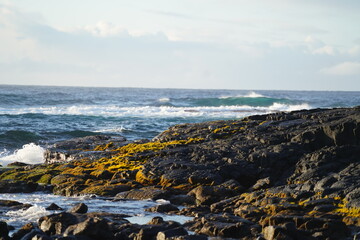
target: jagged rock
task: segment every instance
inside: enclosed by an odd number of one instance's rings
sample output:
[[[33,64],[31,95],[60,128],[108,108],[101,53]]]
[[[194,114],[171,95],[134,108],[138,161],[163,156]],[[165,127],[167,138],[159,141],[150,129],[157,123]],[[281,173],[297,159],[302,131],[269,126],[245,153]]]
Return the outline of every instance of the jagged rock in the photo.
[[[0,221],[0,238],[4,239],[5,240],[9,239],[9,232],[7,223],[3,221]]]
[[[47,208],[46,206],[46,210],[63,210],[63,208],[59,207],[57,204],[53,203],[51,203]]]
[[[98,145],[112,144],[113,148],[116,148],[125,144],[127,140],[121,136],[114,137],[105,135],[97,135],[95,136],[89,136],[77,138],[72,139],[58,142],[48,148],[44,153],[45,163],[49,164],[51,163],[66,162],[81,158],[88,157],[92,159],[95,157],[101,157],[108,155],[101,152],[95,151],[88,151],[94,149]]]
[[[33,230],[37,228],[36,227],[34,223],[28,223],[23,226],[17,231],[12,235],[12,239],[15,240],[19,240],[21,239],[27,234]]]
[[[152,225],[156,225],[163,224],[165,222],[162,217],[155,217],[151,219],[147,224]]]
[[[30,193],[38,190],[38,184],[33,182],[16,181],[8,180],[3,180],[1,181],[0,182],[0,193]]]
[[[35,228],[33,229],[22,237],[21,240],[51,240],[51,237],[48,236],[43,232],[39,229],[37,228]]]
[[[116,184],[112,185],[106,185],[90,186],[84,189],[79,193],[82,194],[94,194],[104,196],[114,196],[119,193],[128,191],[133,188],[132,187],[128,185],[124,184]]]
[[[49,215],[47,216],[41,217],[38,221],[39,228],[44,232],[49,235],[60,235],[71,225],[73,225],[85,220],[87,216],[75,215],[71,213],[63,212],[62,213]]]
[[[70,226],[66,228],[63,235],[66,236],[72,236],[70,235],[79,236],[85,236],[90,238],[91,239],[109,239],[109,240],[113,239],[113,237],[110,231],[110,229],[107,222],[103,219],[96,217],[92,218],[89,218],[84,221]]]
[[[179,210],[175,205],[169,204],[160,204],[162,205],[157,205],[157,206],[146,209],[146,211],[153,212],[166,213],[174,211],[178,211]]]
[[[41,176],[38,172],[47,173],[46,183],[51,183],[54,187],[54,194],[69,195],[87,193],[105,195],[115,194],[119,190],[116,199],[166,199],[174,203],[194,204],[194,199],[197,206],[189,206],[179,212],[188,216],[194,216],[195,220],[187,225],[200,233],[210,236],[254,238],[261,238],[262,233],[268,239],[309,239],[344,238],[351,237],[350,232],[359,231],[360,181],[360,107],[339,109],[319,109],[251,116],[240,120],[218,121],[173,126],[150,141],[133,142],[125,146],[128,142],[121,141],[110,144],[110,138],[74,141],[57,145],[59,152],[53,147],[54,159],[58,157],[64,160],[79,159],[65,164],[49,165],[49,169],[34,166],[9,170],[2,172],[0,179],[12,179],[36,182]],[[121,222],[110,226],[118,239],[130,239],[156,238],[157,234],[168,230],[166,223],[159,220],[157,224],[143,226]],[[62,233],[71,225],[80,224],[90,217],[86,215],[73,214],[72,217],[50,217],[43,219],[39,225],[48,234]],[[0,184],[0,190],[12,186],[14,191],[20,191],[27,183],[14,184],[3,181]],[[96,141],[107,144],[98,147],[94,145]],[[227,213],[227,217],[210,214]],[[72,150],[80,145],[81,150]],[[26,178],[27,174],[33,174],[31,178]],[[177,236],[169,238],[183,239]]]
[[[164,222],[163,224],[157,225],[146,225],[142,226],[139,232],[135,234],[134,235],[134,239],[155,239],[158,233],[161,232],[167,231],[169,230],[181,228],[181,226],[179,223],[173,222]]]
[[[20,162],[16,162],[18,161],[11,163],[10,163],[6,166],[11,167],[23,167],[31,165],[26,163]]]
[[[229,197],[234,194],[234,192],[221,186],[199,186],[188,193],[188,195],[195,196],[196,200],[199,205],[204,204],[208,205],[212,203],[216,202],[226,197]]]
[[[159,188],[155,187],[143,187],[145,188],[135,189],[129,191],[118,193],[115,197],[115,199],[132,199],[141,200],[150,199],[154,200],[161,199],[165,199],[170,195],[169,191],[163,190]]]
[[[172,237],[188,235],[187,231],[182,227],[177,227],[179,228],[175,228],[167,230],[160,232],[159,231],[156,237],[156,240],[165,240]]]
[[[7,208],[12,210],[25,209],[26,209],[32,206],[31,204],[26,204],[22,203],[12,200],[0,200],[0,208]]]
[[[196,197],[188,195],[182,194],[178,194],[180,195],[173,195],[168,198],[168,199],[172,204],[179,205],[191,205],[195,204],[196,199],[194,198]]]
[[[83,203],[79,203],[69,210],[70,213],[80,213],[82,214],[87,213],[88,210],[88,206],[87,205]]]
[[[264,238],[267,240],[277,240],[275,239],[284,240],[289,239],[291,238],[284,233],[285,231],[284,229],[278,226],[268,226],[263,229]]]

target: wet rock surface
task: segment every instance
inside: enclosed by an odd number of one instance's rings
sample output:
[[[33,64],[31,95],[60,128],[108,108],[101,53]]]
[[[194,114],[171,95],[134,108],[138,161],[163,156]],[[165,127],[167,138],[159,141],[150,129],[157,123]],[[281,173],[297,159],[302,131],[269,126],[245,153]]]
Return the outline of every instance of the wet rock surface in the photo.
[[[122,138],[115,139],[108,136],[96,136],[62,142],[48,149],[46,154],[47,164],[36,166],[18,166],[1,174],[0,191],[7,181],[22,183],[11,191],[24,191],[24,184],[52,185],[54,193],[68,196],[82,194],[93,194],[113,197],[117,199],[165,199],[176,205],[184,205],[185,209],[171,205],[148,209],[153,212],[168,212],[195,217],[185,225],[156,219],[145,225],[133,224],[101,216],[91,216],[84,212],[71,212],[48,216],[39,220],[38,226],[31,230],[33,236],[55,238],[61,236],[71,239],[98,239],[102,235],[109,239],[202,239],[208,237],[240,239],[354,239],[360,230],[360,107],[344,109],[320,109],[252,116],[240,120],[218,121],[173,126],[150,141],[127,142]],[[185,229],[193,231],[196,235],[188,235]]]

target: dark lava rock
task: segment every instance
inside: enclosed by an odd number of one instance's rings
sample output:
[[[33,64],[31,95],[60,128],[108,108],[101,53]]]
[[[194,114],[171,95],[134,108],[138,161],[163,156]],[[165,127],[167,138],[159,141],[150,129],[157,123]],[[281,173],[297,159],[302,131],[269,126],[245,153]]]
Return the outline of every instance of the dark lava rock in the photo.
[[[14,181],[10,180],[3,180],[1,181],[0,182],[0,193],[30,193],[38,190],[38,184],[33,182]]]
[[[49,215],[47,216],[41,217],[38,221],[39,228],[44,232],[49,235],[60,235],[71,225],[73,225],[85,220],[86,218],[85,216],[72,214],[73,213],[61,212],[63,213]]]
[[[72,139],[59,142],[47,148],[44,154],[45,159],[45,163],[67,162],[72,160],[79,159],[86,157],[93,159],[95,158],[99,158],[107,155],[103,153],[98,151],[88,151],[93,150],[96,146],[109,144],[111,143],[113,148],[117,148],[126,144],[126,139],[120,135],[116,137],[104,135],[97,135],[95,136],[89,136],[77,138]]]
[[[5,239],[3,240],[8,239],[9,239],[9,235],[8,237],[9,232],[7,223],[3,221],[0,221],[0,238]]]
[[[179,228],[175,228],[167,230],[160,232],[159,231],[156,237],[156,240],[165,240],[169,238],[180,236],[188,235],[188,232],[182,227],[177,227]]]
[[[9,164],[6,166],[11,167],[24,167],[29,165],[31,165],[26,163],[20,162],[14,162]]]
[[[179,211],[183,214],[196,217],[193,222],[185,224],[198,234],[222,238],[267,239],[340,239],[353,238],[352,234],[360,231],[359,209],[360,205],[360,107],[352,108],[316,109],[251,116],[238,120],[218,121],[190,124],[182,124],[171,127],[144,145],[139,142],[119,150],[114,149],[129,143],[121,139],[117,141],[108,136],[89,137],[60,143],[49,149],[47,161],[68,161],[72,159],[83,159],[50,168],[51,183],[54,187],[54,193],[68,196],[86,193],[104,195],[117,193],[115,199],[166,199],[174,203],[195,204]],[[115,224],[107,223],[117,239],[155,239],[159,233],[180,227],[180,224],[172,224],[158,220],[156,224],[138,225],[120,221]],[[49,235],[63,234],[70,225],[77,225],[80,230],[82,226],[103,225],[107,220],[98,220],[85,214],[61,213],[63,214],[44,217],[39,222],[40,229]],[[11,191],[18,192],[31,190],[31,183],[0,181],[0,191]],[[17,168],[0,174],[1,179],[24,179],[28,170]],[[170,237],[160,233],[159,238],[191,239],[188,235]],[[74,234],[75,228],[69,228],[69,233]],[[90,232],[85,238],[94,238]],[[96,144],[101,146],[95,150]]]
[[[161,232],[165,232],[168,231],[173,230],[173,233],[169,232],[168,235],[175,234],[175,236],[182,235],[187,235],[187,231],[178,223],[169,221],[170,222],[165,222],[161,224],[153,225],[143,225],[140,227],[140,231],[137,233],[132,234],[135,239],[156,239],[157,235]],[[163,234],[159,234],[163,236],[165,235]]]
[[[171,204],[162,204],[160,205],[159,205],[146,209],[146,211],[153,212],[166,213],[174,211],[178,211],[179,210],[175,205]]]
[[[128,199],[143,200],[150,199],[154,200],[161,199],[166,199],[169,195],[170,197],[170,192],[157,187],[142,187],[144,188],[137,189],[133,189],[129,191],[118,193],[115,197],[115,199]]]
[[[24,235],[21,239],[22,240],[51,240],[51,237],[46,235],[46,234],[39,229],[38,228],[34,228],[36,229],[33,229],[28,233]]]
[[[24,236],[37,228],[35,224],[33,223],[28,223],[23,226],[17,231],[12,235],[12,239],[15,240],[19,240],[23,238]]]
[[[162,217],[155,217],[151,219],[147,224],[152,225],[156,225],[163,224],[165,222]]]
[[[78,204],[69,210],[70,213],[80,213],[82,214],[87,213],[88,209],[88,206],[87,205],[83,203],[80,203]]]
[[[197,204],[201,205],[203,204],[208,205],[221,200],[225,198],[226,197],[230,197],[232,196],[234,192],[232,190],[225,188],[221,186],[199,186],[194,189],[187,194],[196,198]]]
[[[46,206],[46,210],[63,210],[63,208],[59,207],[57,204],[53,203],[51,203],[47,208]]]
[[[67,228],[64,233],[64,236],[85,236],[90,238],[91,239],[109,239],[109,240],[113,239],[108,223],[106,220],[96,217],[92,218],[89,218],[84,221],[77,224],[72,225]]]

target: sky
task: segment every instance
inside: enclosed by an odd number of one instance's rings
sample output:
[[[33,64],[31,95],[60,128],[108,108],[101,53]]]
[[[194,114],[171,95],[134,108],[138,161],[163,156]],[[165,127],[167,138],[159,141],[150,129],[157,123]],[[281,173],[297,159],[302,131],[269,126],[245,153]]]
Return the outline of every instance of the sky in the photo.
[[[0,84],[80,86],[128,87],[175,88],[291,90],[341,90],[360,91],[360,1],[356,0],[178,0],[71,0],[0,0]]]

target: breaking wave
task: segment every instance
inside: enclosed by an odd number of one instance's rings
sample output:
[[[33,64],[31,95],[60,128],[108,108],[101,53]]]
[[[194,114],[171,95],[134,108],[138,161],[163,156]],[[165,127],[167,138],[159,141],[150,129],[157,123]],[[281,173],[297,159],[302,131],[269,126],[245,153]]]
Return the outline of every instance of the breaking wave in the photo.
[[[43,163],[44,161],[44,148],[33,143],[28,143],[30,144],[26,144],[20,149],[15,150],[12,154],[8,151],[5,149],[1,152],[0,153],[0,164],[5,165],[6,165],[13,162],[21,162],[31,164]]]
[[[261,104],[261,97],[258,105],[253,104],[247,105],[230,104],[228,103],[235,99],[229,98],[224,99],[228,104],[221,104],[221,99],[217,99],[218,102],[211,104],[215,106],[195,106],[183,107],[161,106],[148,106],[126,107],[122,107],[115,105],[100,106],[98,105],[86,105],[63,107],[64,106],[50,107],[35,107],[19,109],[7,114],[24,114],[33,113],[51,115],[78,115],[91,116],[114,117],[198,117],[202,116],[207,117],[243,117],[245,113],[249,114],[268,113],[276,111],[289,111],[305,109],[311,109],[310,105],[306,103],[298,104],[294,104],[283,102],[271,102],[271,104]],[[258,102],[260,98],[252,98]],[[237,103],[240,101],[236,97],[235,102]]]

